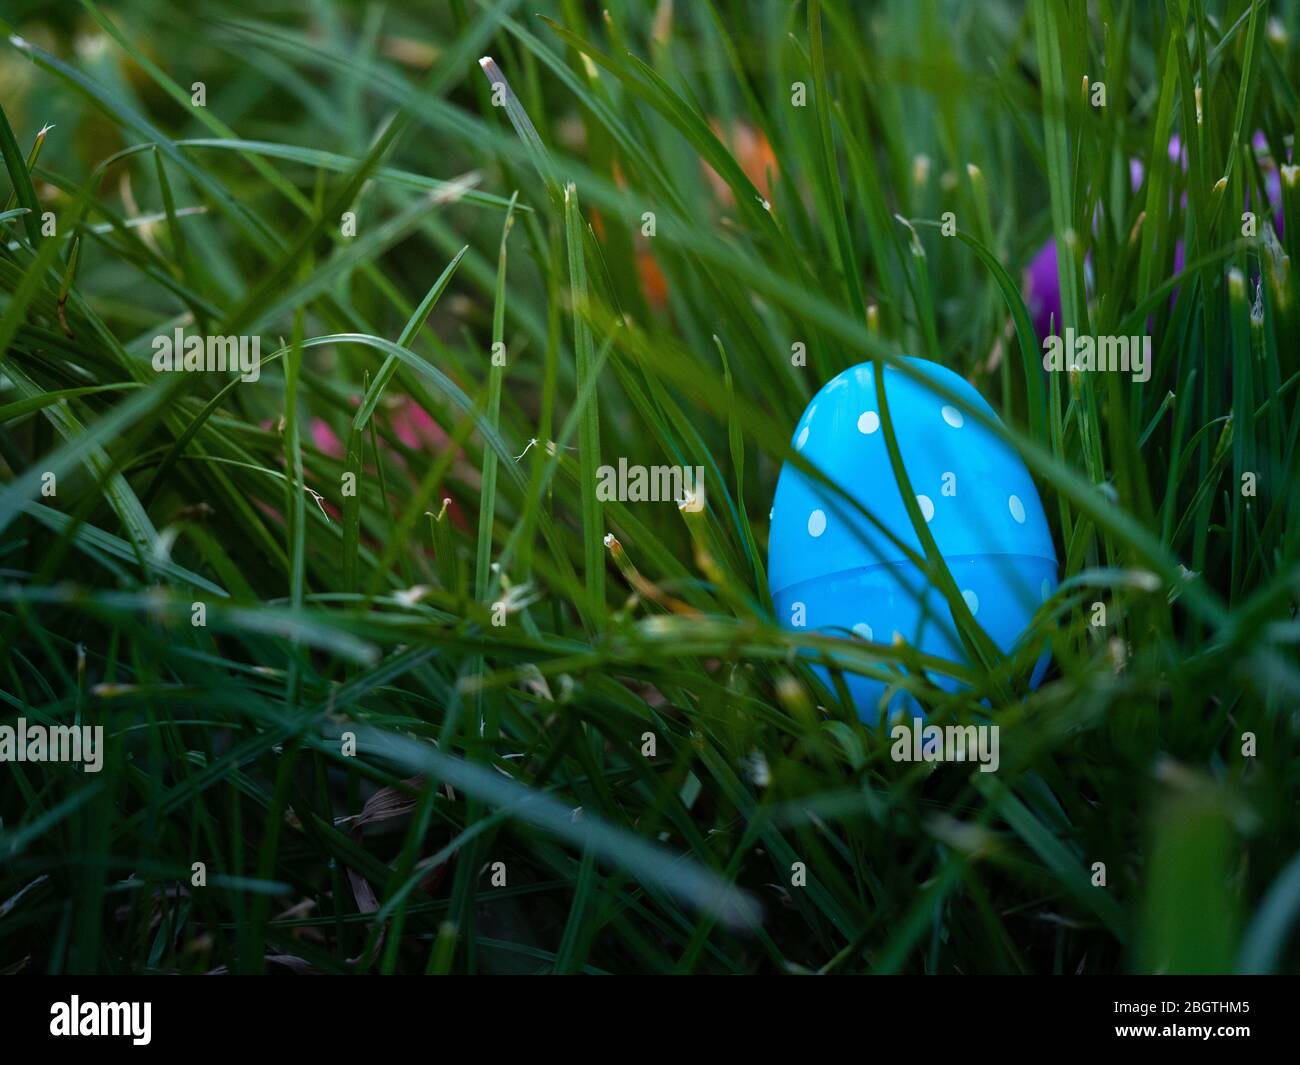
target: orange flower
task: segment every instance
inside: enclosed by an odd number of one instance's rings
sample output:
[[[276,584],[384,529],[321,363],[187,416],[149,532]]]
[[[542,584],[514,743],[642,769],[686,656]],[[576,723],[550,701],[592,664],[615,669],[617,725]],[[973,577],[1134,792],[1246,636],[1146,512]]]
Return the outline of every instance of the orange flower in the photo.
[[[662,311],[667,307],[668,293],[667,280],[649,247],[645,238],[637,235],[636,266],[640,285],[648,306],[653,310]],[[616,186],[622,189],[627,187],[626,179],[616,158],[612,163],[612,177]],[[603,240],[604,234],[603,220],[596,209],[591,210],[591,220],[593,229],[599,238]]]
[[[654,310],[663,310],[667,307],[668,293],[667,281],[653,254],[645,246],[637,250],[637,268],[641,286],[648,305]]]
[[[771,201],[772,183],[777,175],[778,169],[776,157],[769,141],[762,131],[742,121],[734,121],[729,136],[718,120],[713,118],[711,125],[714,132],[732,154],[743,171],[764,199]],[[734,205],[734,196],[730,187],[708,164],[704,162],[705,173],[719,201],[728,206]]]

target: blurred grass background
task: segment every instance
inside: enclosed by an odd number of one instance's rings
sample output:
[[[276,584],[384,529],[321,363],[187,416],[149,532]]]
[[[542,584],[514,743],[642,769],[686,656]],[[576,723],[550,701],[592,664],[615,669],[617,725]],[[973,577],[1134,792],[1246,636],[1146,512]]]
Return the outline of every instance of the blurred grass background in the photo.
[[[22,972],[1292,972],[1299,967],[1297,407],[1295,228],[1300,5],[1246,0],[798,3],[764,0],[257,4],[6,0],[0,19],[0,102],[7,124],[0,266],[0,722],[102,724],[108,745],[102,773],[52,763],[0,765],[0,970]],[[839,369],[902,353],[931,357],[972,380],[995,406],[1037,480],[1058,547],[1063,585],[1034,622],[1054,653],[1044,686],[1027,692],[1028,660],[973,666],[963,695],[933,689],[908,648],[780,630],[770,615],[764,553],[772,490],[799,412]],[[833,655],[838,668],[883,676],[915,693],[934,721],[1000,724],[1001,771],[903,764],[804,663]],[[1046,245],[1062,324],[1087,334],[1152,334],[1153,377],[1047,375],[1024,271]],[[599,501],[595,468],[618,460],[705,466],[707,509]],[[151,344],[175,330],[262,337],[261,379],[153,372]]]

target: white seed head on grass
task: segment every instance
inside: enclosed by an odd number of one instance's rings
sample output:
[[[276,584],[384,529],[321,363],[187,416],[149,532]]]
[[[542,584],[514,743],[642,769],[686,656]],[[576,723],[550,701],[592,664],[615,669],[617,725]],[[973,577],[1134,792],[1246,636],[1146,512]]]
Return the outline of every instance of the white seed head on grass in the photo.
[[[1228,284],[1231,297],[1235,299],[1245,299],[1246,287],[1245,277],[1242,271],[1236,267],[1232,267],[1228,273]]]
[[[702,510],[704,506],[704,498],[702,488],[691,490],[686,490],[683,498],[677,501],[679,510],[688,513],[696,513]]]
[[[469,171],[444,183],[439,187],[430,191],[426,198],[429,205],[438,206],[454,203],[460,200],[468,192],[473,190],[479,183],[481,179],[481,173],[477,171]]]
[[[1139,570],[1133,572],[1133,582],[1136,587],[1144,591],[1151,592],[1158,591],[1162,583],[1158,575],[1151,571]]]
[[[926,253],[923,246],[920,241],[918,232],[909,220],[897,212],[894,216],[896,220],[908,230],[910,235],[910,250],[915,259],[926,259]]]
[[[395,592],[393,598],[403,605],[409,607],[417,604],[434,590],[428,585],[416,585],[410,588]]]

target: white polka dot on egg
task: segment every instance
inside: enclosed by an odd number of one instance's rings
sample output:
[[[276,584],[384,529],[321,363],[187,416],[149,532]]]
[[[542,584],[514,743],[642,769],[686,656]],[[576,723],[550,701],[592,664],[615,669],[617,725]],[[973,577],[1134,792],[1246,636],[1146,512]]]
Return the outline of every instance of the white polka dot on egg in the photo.
[[[971,590],[967,589],[962,591],[962,596],[966,603],[972,615],[978,614],[979,604],[978,596]]]
[[[964,423],[964,418],[961,412],[956,408],[950,405],[943,405],[941,413],[944,420],[948,425],[954,428],[961,428]]]
[[[1024,524],[1026,520],[1026,512],[1023,503],[1019,497],[1013,494],[1008,498],[1008,504],[1010,512],[1014,520],[1019,524]]]
[[[807,527],[809,535],[815,538],[820,537],[826,529],[827,521],[825,513],[820,509],[815,509],[811,513],[808,519]]]
[[[869,435],[874,433],[879,429],[880,423],[879,417],[877,413],[873,411],[866,411],[861,414],[857,422],[858,430],[865,435]]]
[[[925,521],[928,523],[934,518],[935,508],[933,502],[928,496],[922,494],[916,496],[916,500],[921,510]]]
[[[852,631],[864,640],[871,642],[873,639],[873,632],[870,626],[864,622],[859,622],[852,627]]]

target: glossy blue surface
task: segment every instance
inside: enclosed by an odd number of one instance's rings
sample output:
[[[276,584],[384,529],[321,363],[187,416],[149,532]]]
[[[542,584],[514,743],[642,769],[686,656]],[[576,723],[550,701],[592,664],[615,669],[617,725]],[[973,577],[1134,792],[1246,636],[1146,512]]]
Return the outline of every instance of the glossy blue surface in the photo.
[[[890,466],[871,366],[865,363],[841,373],[817,393],[794,430],[793,446],[876,519],[883,530],[832,491],[787,464],[778,478],[769,542],[769,585],[780,624],[847,637],[852,634],[876,643],[891,643],[895,633],[920,650],[958,663],[965,660],[949,609],[938,590],[928,585],[899,543],[924,555]],[[999,648],[1010,651],[1035,611],[1057,586],[1057,563],[1050,533],[1034,483],[1019,456],[997,436],[929,386],[935,380],[975,408],[997,419],[991,408],[969,383],[945,368],[920,359],[905,360],[923,376],[916,382],[897,369],[886,368],[884,385],[903,461],[932,534],[976,618]],[[876,722],[885,684],[872,679],[844,674],[862,719]],[[931,679],[950,690],[956,683],[935,672]],[[1032,681],[1035,685],[1046,669],[1046,657],[1037,664]]]

